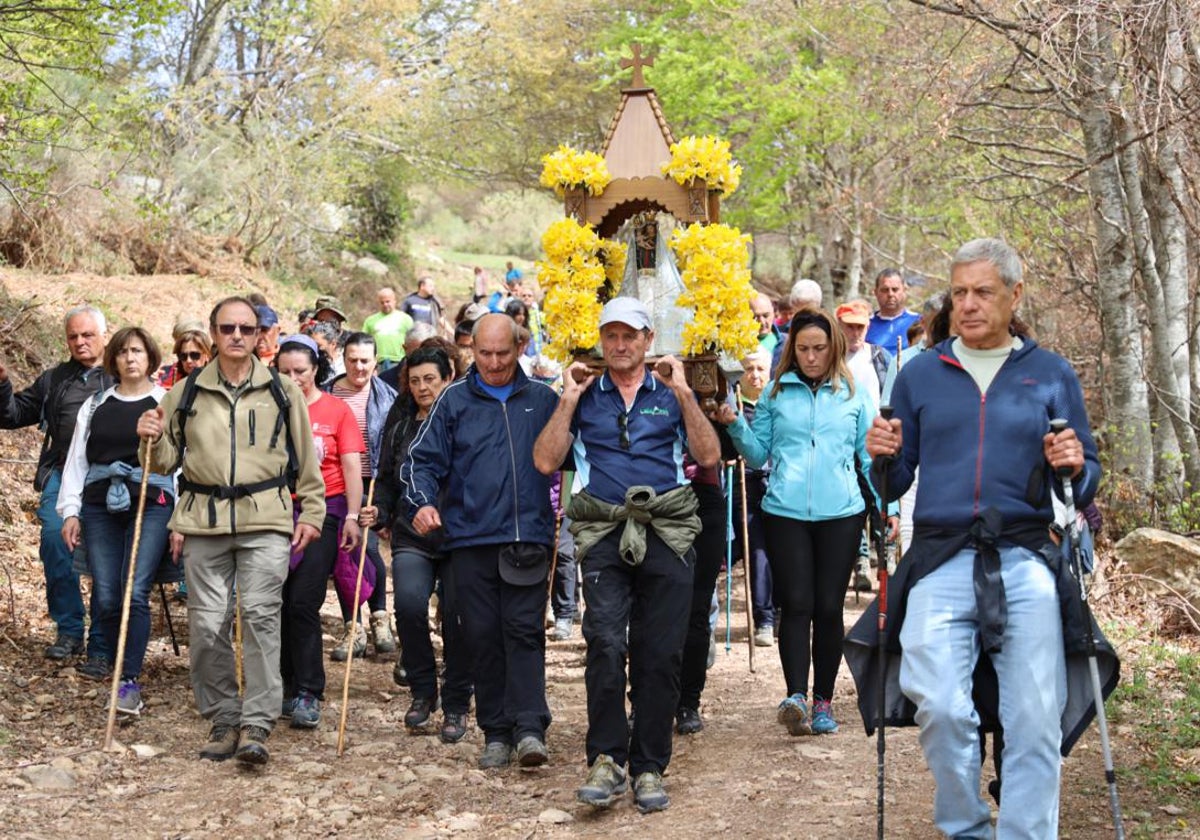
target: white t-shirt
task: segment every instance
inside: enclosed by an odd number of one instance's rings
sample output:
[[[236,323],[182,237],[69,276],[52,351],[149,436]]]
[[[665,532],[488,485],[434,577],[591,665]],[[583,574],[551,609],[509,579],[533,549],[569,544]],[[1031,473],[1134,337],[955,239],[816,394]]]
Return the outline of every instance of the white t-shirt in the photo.
[[[847,364],[855,383],[856,388],[863,389],[871,399],[873,407],[877,410],[880,403],[880,383],[871,359],[871,345],[865,343],[859,351],[846,355]]]
[[[1024,346],[1020,338],[1013,336],[1010,345],[992,349],[973,349],[966,346],[960,336],[954,339],[952,345],[953,352],[963,367],[974,379],[982,394],[986,394],[988,388],[1001,367],[1010,354]]]

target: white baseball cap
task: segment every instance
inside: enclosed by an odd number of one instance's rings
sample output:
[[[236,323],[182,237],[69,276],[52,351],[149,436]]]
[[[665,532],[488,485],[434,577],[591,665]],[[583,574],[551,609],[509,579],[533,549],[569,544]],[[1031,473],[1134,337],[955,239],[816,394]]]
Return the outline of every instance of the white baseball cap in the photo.
[[[647,329],[652,329],[652,323],[650,313],[642,302],[635,298],[628,296],[620,296],[609,301],[603,308],[600,320],[599,326],[603,327],[611,323],[623,323],[638,330]]]

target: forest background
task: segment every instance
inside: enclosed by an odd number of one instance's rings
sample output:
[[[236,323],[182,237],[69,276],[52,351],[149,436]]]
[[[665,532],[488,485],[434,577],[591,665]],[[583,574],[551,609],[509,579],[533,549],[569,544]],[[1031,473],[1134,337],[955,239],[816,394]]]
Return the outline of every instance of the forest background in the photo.
[[[676,135],[714,134],[730,141],[744,172],[741,189],[723,204],[723,220],[753,234],[755,282],[777,296],[802,276],[820,281],[830,301],[868,294],[875,272],[888,265],[925,279],[917,298],[944,288],[949,255],[968,237],[999,234],[1024,255],[1028,294],[1022,313],[1038,339],[1069,358],[1082,378],[1107,469],[1101,500],[1113,540],[1144,524],[1186,533],[1200,532],[1200,451],[1193,417],[1200,404],[1199,250],[1200,18],[1195,0],[1041,2],[828,0],[686,0],[609,3],[605,0],[5,0],[0,6],[0,270],[13,276],[207,274],[217,265],[299,300],[319,291],[340,291],[360,316],[370,311],[376,281],[353,270],[355,256],[372,255],[391,267],[392,284],[411,287],[414,271],[434,269],[463,291],[471,266],[537,259],[541,231],[562,212],[536,185],[541,156],[563,143],[598,151],[628,72],[619,64],[635,41],[656,63],[644,70]]]

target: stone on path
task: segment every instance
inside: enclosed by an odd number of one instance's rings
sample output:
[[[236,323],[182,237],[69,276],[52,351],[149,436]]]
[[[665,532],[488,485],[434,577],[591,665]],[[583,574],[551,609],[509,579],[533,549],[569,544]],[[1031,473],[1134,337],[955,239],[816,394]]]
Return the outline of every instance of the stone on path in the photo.
[[[47,765],[35,765],[22,770],[21,777],[37,790],[71,790],[76,786],[76,780],[74,774],[68,771]]]
[[[574,821],[574,816],[567,812],[556,808],[548,808],[538,815],[537,822],[544,824],[566,824]]]

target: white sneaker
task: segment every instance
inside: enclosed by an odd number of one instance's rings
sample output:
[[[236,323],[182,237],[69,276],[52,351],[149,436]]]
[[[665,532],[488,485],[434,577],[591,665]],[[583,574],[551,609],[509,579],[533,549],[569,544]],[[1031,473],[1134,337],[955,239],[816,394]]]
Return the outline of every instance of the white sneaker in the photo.
[[[552,640],[559,641],[569,640],[573,634],[573,623],[570,617],[556,619],[551,636]]]
[[[754,638],[754,645],[757,647],[770,647],[774,645],[774,636],[773,627],[769,626],[764,626],[755,631]]]
[[[371,633],[376,653],[383,654],[395,652],[396,648],[396,642],[392,634],[389,614],[384,610],[372,612],[370,621]]]

